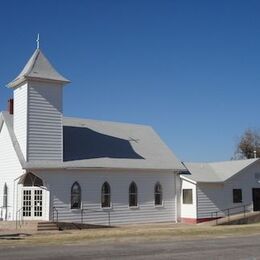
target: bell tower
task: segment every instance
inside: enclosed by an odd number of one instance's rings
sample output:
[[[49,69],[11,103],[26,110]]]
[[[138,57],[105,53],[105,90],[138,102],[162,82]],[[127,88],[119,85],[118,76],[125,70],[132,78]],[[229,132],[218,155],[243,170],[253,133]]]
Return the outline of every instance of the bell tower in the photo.
[[[63,107],[62,103],[63,91],[63,86],[71,82],[57,72],[42,52],[37,43],[37,48],[19,75],[11,82],[7,85],[14,90],[14,112],[13,119],[14,131],[23,154],[25,161],[29,162],[34,161],[63,161]]]

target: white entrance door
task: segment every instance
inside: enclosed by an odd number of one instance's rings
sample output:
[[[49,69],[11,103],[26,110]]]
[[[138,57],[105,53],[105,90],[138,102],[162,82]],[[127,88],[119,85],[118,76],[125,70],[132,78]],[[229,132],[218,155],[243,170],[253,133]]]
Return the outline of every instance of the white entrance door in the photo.
[[[43,192],[46,191],[38,187],[24,187],[22,190],[22,199],[23,197],[22,204],[23,209],[22,213],[23,219],[32,220],[38,220],[43,219],[43,201],[44,201],[43,197],[45,193]]]

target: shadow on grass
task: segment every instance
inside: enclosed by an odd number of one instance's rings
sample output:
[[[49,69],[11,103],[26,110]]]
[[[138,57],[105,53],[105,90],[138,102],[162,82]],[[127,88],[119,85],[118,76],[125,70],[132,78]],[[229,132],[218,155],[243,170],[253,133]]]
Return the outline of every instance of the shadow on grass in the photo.
[[[21,240],[25,238],[26,237],[31,236],[31,234],[23,233],[16,233],[12,234],[4,234],[0,235],[0,240]]]

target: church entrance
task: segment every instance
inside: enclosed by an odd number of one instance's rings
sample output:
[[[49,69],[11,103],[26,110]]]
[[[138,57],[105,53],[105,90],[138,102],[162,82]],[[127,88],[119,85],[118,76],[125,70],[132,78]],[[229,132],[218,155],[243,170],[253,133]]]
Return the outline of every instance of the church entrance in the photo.
[[[22,213],[23,219],[38,220],[42,219],[43,215],[43,198],[44,190],[41,189],[36,187],[24,187],[22,190],[22,209],[23,207]]]
[[[48,204],[47,192],[48,192],[43,185],[43,181],[38,177],[32,173],[28,173],[22,177],[19,182],[19,184],[22,184],[21,193],[21,207],[18,218],[25,220],[42,220],[46,219],[46,215]]]

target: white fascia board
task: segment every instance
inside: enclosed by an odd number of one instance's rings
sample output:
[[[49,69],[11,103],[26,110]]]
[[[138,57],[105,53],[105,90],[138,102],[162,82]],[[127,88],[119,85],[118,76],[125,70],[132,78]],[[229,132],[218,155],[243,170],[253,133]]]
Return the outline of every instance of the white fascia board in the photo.
[[[245,167],[239,171],[235,173],[235,174],[224,180],[222,181],[225,182],[230,181],[238,175],[249,168],[253,165],[258,163],[259,161],[260,163],[260,158],[257,159]]]
[[[191,179],[186,177],[182,175],[180,175],[180,178],[191,183],[196,185],[198,183],[196,181],[192,180]]]
[[[3,116],[1,112],[0,114],[0,132],[1,132],[4,122]]]

